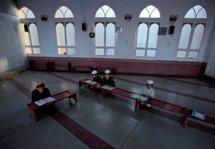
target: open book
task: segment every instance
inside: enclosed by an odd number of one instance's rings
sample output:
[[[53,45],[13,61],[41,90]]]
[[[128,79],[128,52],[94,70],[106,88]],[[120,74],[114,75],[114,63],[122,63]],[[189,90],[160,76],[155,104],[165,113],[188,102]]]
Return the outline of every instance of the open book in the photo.
[[[149,97],[138,95],[140,94],[133,94],[135,93],[131,94],[131,96],[133,99],[146,102],[149,98]]]
[[[91,85],[93,85],[97,84],[97,82],[90,80],[86,80],[85,82]]]
[[[115,88],[107,85],[103,85],[102,88],[103,89],[109,90],[113,90]]]
[[[196,111],[194,111],[191,113],[191,117],[193,117],[204,121],[205,119],[205,115]]]
[[[47,97],[47,98],[39,100],[35,102],[34,103],[39,106],[41,106],[47,103],[49,103],[55,100],[55,99],[51,97]]]

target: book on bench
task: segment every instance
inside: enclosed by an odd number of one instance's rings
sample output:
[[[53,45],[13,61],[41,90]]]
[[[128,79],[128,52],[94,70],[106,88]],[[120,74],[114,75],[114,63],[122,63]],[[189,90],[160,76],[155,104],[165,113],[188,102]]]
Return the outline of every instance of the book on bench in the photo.
[[[132,98],[139,101],[143,101],[146,102],[149,98],[150,97],[144,96],[140,96],[142,95],[132,93],[131,96]]]
[[[47,98],[39,100],[35,102],[34,103],[39,106],[41,106],[51,102],[55,100],[55,99],[51,97],[47,97]]]
[[[205,121],[205,114],[200,113],[196,111],[192,111],[191,116],[191,117],[201,120]]]
[[[102,89],[110,90],[110,91],[114,89],[114,87],[108,85],[104,85],[103,84]]]
[[[97,84],[97,82],[90,80],[86,80],[85,82],[91,85],[93,85]]]

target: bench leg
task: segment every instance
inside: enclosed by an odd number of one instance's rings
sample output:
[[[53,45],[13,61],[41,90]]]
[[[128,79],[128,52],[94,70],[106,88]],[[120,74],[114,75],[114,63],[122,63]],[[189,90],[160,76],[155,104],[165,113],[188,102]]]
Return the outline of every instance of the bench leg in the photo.
[[[81,89],[82,83],[79,82],[79,91]]]
[[[182,123],[181,121],[182,127],[184,127],[185,128],[188,122],[189,113],[191,112],[187,111],[186,112],[185,114],[182,118]]]
[[[75,94],[73,98],[75,101],[77,105],[77,94]]]
[[[135,106],[134,104],[135,108],[134,106],[135,110],[134,108],[135,111],[139,110],[140,104],[140,102],[139,101],[135,101]]]

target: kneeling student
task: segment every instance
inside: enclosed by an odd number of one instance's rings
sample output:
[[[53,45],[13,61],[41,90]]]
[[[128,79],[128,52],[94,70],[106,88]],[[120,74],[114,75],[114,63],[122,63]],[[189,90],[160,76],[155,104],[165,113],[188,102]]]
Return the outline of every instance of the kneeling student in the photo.
[[[115,87],[115,82],[111,76],[110,71],[111,70],[105,70],[105,77],[104,75],[102,84],[104,85],[108,85],[112,87]]]
[[[33,102],[46,98],[51,96],[50,92],[48,88],[46,88],[44,83],[40,81],[37,81],[36,84],[36,90],[35,88],[32,92],[32,102]]]

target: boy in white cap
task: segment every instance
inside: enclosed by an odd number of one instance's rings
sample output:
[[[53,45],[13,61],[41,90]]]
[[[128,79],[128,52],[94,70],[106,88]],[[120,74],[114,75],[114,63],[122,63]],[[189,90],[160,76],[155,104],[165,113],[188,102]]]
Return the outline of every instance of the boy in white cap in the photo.
[[[148,97],[154,98],[155,94],[155,92],[153,88],[153,84],[154,84],[153,80],[147,80],[146,84],[143,88],[142,95]]]
[[[110,74],[110,70],[105,70],[105,77],[104,75],[102,84],[104,85],[108,85],[112,87],[115,87],[115,82],[111,76]]]
[[[154,98],[155,94],[155,92],[153,87],[154,83],[153,80],[147,80],[146,84],[143,88],[143,90],[141,94],[143,96],[147,98],[146,102],[148,99],[149,98]],[[146,104],[146,106],[150,107],[152,105]]]
[[[102,78],[98,75],[98,71],[97,70],[93,70],[91,73],[93,77],[92,80],[93,81],[98,83],[99,85],[102,84]]]
[[[32,102],[33,102],[46,98],[51,96],[50,92],[48,88],[46,88],[44,83],[40,81],[37,81],[36,84],[36,90],[35,88],[32,92]]]

